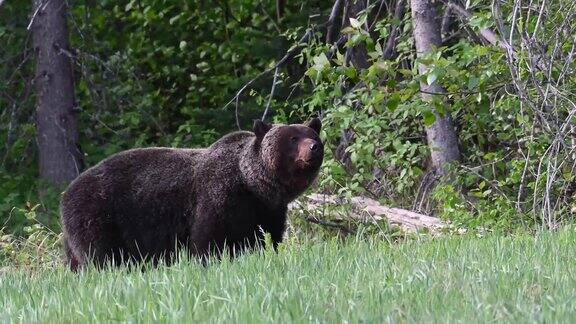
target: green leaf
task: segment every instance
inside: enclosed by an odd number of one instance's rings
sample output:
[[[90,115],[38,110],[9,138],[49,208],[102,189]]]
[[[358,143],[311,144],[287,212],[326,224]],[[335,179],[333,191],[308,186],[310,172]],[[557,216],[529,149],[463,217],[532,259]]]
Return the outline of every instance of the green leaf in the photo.
[[[355,68],[354,67],[350,67],[345,70],[345,74],[348,78],[352,79],[356,78],[357,74],[357,72]]]
[[[173,25],[181,16],[181,14],[179,14],[169,19],[169,25]]]
[[[346,34],[351,34],[356,32],[357,31],[353,28],[349,26],[348,26],[343,29],[342,29],[341,33]]]
[[[413,74],[411,70],[405,69],[398,69],[397,72],[398,72],[404,76],[407,77],[411,77]]]
[[[480,114],[485,115],[489,114],[490,102],[486,97],[483,97],[479,104],[478,105],[478,110]]]
[[[430,110],[426,110],[423,113],[424,123],[426,126],[430,126],[435,123],[436,118],[435,114],[431,111]]]
[[[482,190],[484,189],[486,184],[485,181],[481,181],[479,185],[479,189]]]
[[[439,96],[435,96],[432,100],[432,103],[434,107],[436,114],[437,112],[440,116],[444,116],[446,113],[445,104],[441,99]]]
[[[336,51],[336,63],[340,65],[344,65],[344,59],[345,59],[344,55],[341,54],[340,51]]]
[[[354,18],[349,18],[351,26],[355,28],[360,28],[362,24],[361,22]]]
[[[378,104],[382,102],[385,96],[385,94],[383,92],[379,91],[373,96],[372,101],[373,104]]]
[[[432,72],[427,75],[427,83],[428,85],[432,85],[436,80],[437,79],[437,75],[433,72]]]
[[[496,156],[495,153],[491,152],[487,153],[482,157],[486,160],[489,161],[494,160]]]
[[[469,90],[473,90],[477,87],[479,80],[478,78],[474,77],[470,77],[468,81],[468,85],[467,86]]]
[[[356,152],[352,152],[350,156],[350,158],[352,162],[352,163],[356,163],[358,160],[358,156]]]
[[[400,100],[400,95],[396,93],[394,93],[389,99],[386,105],[389,110],[393,111],[398,107]]]
[[[314,66],[315,69],[319,71],[320,71],[329,66],[331,64],[330,63],[327,57],[324,53],[321,53],[320,55],[313,58]]]
[[[125,11],[130,11],[132,8],[134,4],[134,1],[130,1],[125,7]]]

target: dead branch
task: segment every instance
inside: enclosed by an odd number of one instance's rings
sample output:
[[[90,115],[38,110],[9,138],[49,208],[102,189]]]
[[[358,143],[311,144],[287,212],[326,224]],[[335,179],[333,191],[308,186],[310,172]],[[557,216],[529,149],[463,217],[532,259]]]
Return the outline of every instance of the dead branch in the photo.
[[[480,29],[480,35],[487,41],[491,44],[500,47],[506,51],[514,52],[512,48],[507,42],[496,35],[492,30],[485,28]],[[445,2],[447,9],[452,11],[456,13],[467,23],[472,16],[473,15],[464,8],[457,4],[451,1]]]
[[[336,0],[333,6],[328,20],[327,27],[326,43],[328,44],[332,43],[333,35],[335,32],[336,26],[335,21],[339,12],[340,12],[342,5],[341,7],[342,1],[340,0]]]
[[[383,51],[383,58],[387,59],[391,59],[394,53],[399,32],[401,24],[397,25],[392,25],[390,33],[388,39],[386,43],[386,46]],[[401,22],[404,15],[406,5],[405,0],[398,0],[396,4],[394,15],[394,19]]]
[[[317,217],[308,216],[310,217],[305,217],[305,220],[311,223],[337,229],[347,234],[355,234],[352,230],[345,226],[334,222],[321,220]]]
[[[352,211],[348,216],[352,219],[367,223],[376,223],[382,220],[387,220],[390,224],[398,226],[403,230],[407,232],[415,232],[423,229],[427,229],[432,233],[437,233],[447,225],[438,218],[421,214],[411,211],[398,208],[394,208],[382,205],[377,201],[373,199],[365,197],[354,197],[346,201],[334,195],[318,194],[310,194],[295,202],[289,205],[289,210],[303,210],[311,213],[325,208],[331,206],[340,206],[348,204],[352,207]]]
[[[278,66],[275,70],[271,90],[267,104],[265,110],[261,119],[263,121],[265,121],[266,116],[270,106],[271,102],[273,98],[277,81],[279,67],[278,69]]]

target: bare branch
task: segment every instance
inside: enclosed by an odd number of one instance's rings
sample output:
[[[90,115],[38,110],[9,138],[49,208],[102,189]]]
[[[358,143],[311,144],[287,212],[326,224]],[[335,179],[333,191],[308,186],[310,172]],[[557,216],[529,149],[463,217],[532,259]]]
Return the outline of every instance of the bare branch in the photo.
[[[373,21],[370,25],[368,29],[368,31],[371,31],[374,27],[378,21],[378,19],[383,9],[386,5],[386,0],[381,0],[380,3],[380,4],[376,13]],[[398,0],[398,2],[402,1],[403,0]]]
[[[278,66],[275,70],[273,80],[271,91],[269,97],[265,110],[261,119],[263,122],[265,119],[270,106],[274,93],[277,81],[278,71]]]
[[[485,28],[480,30],[481,36],[491,44],[498,46],[502,48],[507,51],[513,52],[512,48],[507,42],[496,35],[492,30]],[[467,23],[472,16],[466,9],[455,3],[447,0],[446,4],[449,9],[456,13]]]
[[[284,13],[286,4],[286,0],[277,0],[276,3],[276,13],[277,19],[279,22],[284,15]]]
[[[335,21],[337,16],[341,9],[342,5],[342,0],[336,0],[332,8],[331,13],[328,20],[327,27],[326,43],[330,44],[331,42],[332,44],[333,35],[335,31],[336,27]]]
[[[397,39],[401,25],[393,25],[386,44],[386,46],[383,51],[383,58],[388,59],[392,58],[393,54],[395,50]],[[405,0],[398,0],[396,4],[394,15],[394,19],[398,21],[402,21],[404,14],[406,6]]]
[[[309,217],[305,217],[305,220],[312,223],[338,229],[339,230],[346,233],[347,234],[354,234],[354,232],[345,226],[334,222],[322,220],[316,217],[308,216]]]
[[[46,2],[42,3],[37,8],[34,12],[30,21],[27,27],[28,32],[31,28],[34,22],[36,17],[39,13],[40,12],[45,10],[50,1],[51,0],[46,0]],[[0,4],[1,6],[1,2]]]

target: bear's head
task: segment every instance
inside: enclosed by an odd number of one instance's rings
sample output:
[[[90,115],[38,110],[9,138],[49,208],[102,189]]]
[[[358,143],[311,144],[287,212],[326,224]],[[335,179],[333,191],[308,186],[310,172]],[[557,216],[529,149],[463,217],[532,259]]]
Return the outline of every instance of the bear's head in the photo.
[[[314,118],[304,124],[280,125],[270,125],[258,120],[255,121],[253,130],[257,141],[260,142],[260,148],[261,159],[267,171],[274,175],[285,187],[295,194],[298,194],[305,190],[314,180],[318,174],[321,165],[323,161],[323,145],[319,137],[321,126],[321,122],[318,118]]]

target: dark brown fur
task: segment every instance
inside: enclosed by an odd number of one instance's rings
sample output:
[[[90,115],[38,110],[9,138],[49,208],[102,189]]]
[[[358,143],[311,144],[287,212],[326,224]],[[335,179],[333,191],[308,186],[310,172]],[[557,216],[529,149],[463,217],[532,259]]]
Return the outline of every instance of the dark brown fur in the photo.
[[[194,256],[204,258],[212,254],[219,254],[225,247],[233,252],[256,247],[263,239],[262,231],[270,234],[275,247],[281,241],[285,227],[287,204],[304,191],[316,177],[322,161],[323,149],[318,134],[321,126],[319,119],[313,119],[306,125],[267,125],[259,121],[255,121],[254,132],[236,132],[225,136],[206,149],[143,148],[125,151],[110,157],[86,171],[75,180],[64,194],[61,203],[61,219],[63,227],[66,253],[70,267],[74,270],[92,260],[99,267],[110,261],[117,265],[130,261],[157,261],[162,259],[169,263],[180,248],[185,248]]]

